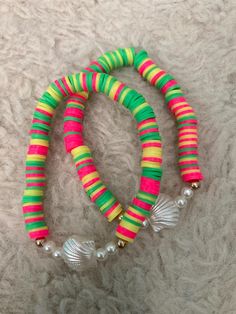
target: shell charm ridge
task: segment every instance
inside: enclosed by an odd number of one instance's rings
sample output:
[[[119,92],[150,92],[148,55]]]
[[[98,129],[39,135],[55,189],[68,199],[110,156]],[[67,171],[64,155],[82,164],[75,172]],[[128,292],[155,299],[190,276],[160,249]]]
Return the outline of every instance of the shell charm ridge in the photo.
[[[174,227],[178,223],[179,215],[179,209],[175,203],[175,201],[171,199],[168,195],[162,194],[160,194],[158,199],[156,203],[152,208],[150,217],[148,219],[149,223],[152,228],[154,232],[158,232],[165,228],[169,228]]]
[[[63,251],[62,255],[65,262],[65,263],[73,269],[79,271],[80,271],[97,266],[96,265],[95,250],[95,242],[91,240],[87,240],[79,242],[77,239],[71,237],[64,242],[63,247]]]

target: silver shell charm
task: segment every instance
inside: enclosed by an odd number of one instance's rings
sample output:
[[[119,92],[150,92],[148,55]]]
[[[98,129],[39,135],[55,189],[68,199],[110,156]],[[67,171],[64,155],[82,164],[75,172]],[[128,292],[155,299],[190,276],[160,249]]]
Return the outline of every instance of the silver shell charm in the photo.
[[[150,218],[148,219],[151,226],[154,232],[158,232],[162,230],[164,228],[169,228],[173,227],[177,224],[179,216],[179,210],[174,201],[168,196],[164,194],[160,194],[156,204],[152,207],[151,214]]]
[[[80,242],[78,241],[74,238],[68,238],[63,245],[63,251],[62,255],[65,262],[72,268],[76,270],[80,271],[96,266],[95,249],[95,245],[94,241],[90,240]]]

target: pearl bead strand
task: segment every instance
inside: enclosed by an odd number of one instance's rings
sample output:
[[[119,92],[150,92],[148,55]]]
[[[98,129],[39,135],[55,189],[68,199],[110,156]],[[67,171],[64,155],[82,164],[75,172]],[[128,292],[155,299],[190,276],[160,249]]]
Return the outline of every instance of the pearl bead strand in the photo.
[[[65,241],[62,248],[58,248],[54,242],[50,240],[47,242],[45,238],[36,239],[35,242],[37,246],[42,248],[45,253],[52,255],[53,258],[58,259],[62,258],[70,266],[74,269],[83,270],[86,268],[93,267],[98,262],[102,262],[106,261],[108,257],[116,254],[118,250],[123,248],[127,245],[126,241],[119,239],[116,243],[112,241],[107,243],[103,248],[96,249],[94,241],[83,241],[81,242],[72,237]],[[170,197],[161,195],[159,199],[160,203],[160,209],[156,208],[156,212],[154,209],[155,205],[153,207],[152,215],[156,215],[155,219],[148,218],[143,221],[142,226],[143,229],[147,229],[151,225],[154,232],[158,232],[164,228],[168,227],[172,227],[176,225],[178,220],[179,211],[187,206],[188,202],[193,196],[195,190],[199,189],[200,185],[199,182],[193,182],[190,187],[183,187],[181,191],[181,195],[172,200]],[[117,218],[120,220],[124,217],[122,212]]]
[[[106,244],[104,248],[100,248],[96,250],[95,255],[96,255],[96,259],[99,261],[105,261],[108,257],[110,255],[115,255],[117,251],[117,246],[114,242],[110,242]]]
[[[189,186],[183,187],[181,191],[181,195],[177,196],[173,201],[175,205],[180,210],[184,208],[186,208],[187,205],[189,200],[193,197],[194,193],[194,191],[200,188],[200,183],[198,182],[193,182],[189,188]],[[148,218],[144,220],[142,224],[142,229],[146,229],[151,225],[152,227],[152,222],[150,222],[150,218]],[[157,217],[157,221],[161,218]],[[153,214],[153,209],[151,215],[152,216]],[[155,216],[155,213],[154,214]],[[169,213],[168,214],[169,216]]]
[[[187,208],[186,207],[188,203],[188,200],[192,198],[194,193],[194,188],[190,187],[184,187],[181,191],[181,195],[176,198],[175,201],[176,204],[179,209]]]
[[[35,242],[38,247],[42,247],[44,252],[49,255],[51,255],[54,259],[58,259],[63,258],[63,249],[61,248],[56,247],[55,243],[52,241],[47,241],[44,239],[39,239]],[[111,255],[115,255],[117,252],[119,245],[112,241],[106,244],[104,248],[99,248],[94,251],[94,255],[95,255],[97,261],[101,262],[102,261],[106,261],[107,257]]]

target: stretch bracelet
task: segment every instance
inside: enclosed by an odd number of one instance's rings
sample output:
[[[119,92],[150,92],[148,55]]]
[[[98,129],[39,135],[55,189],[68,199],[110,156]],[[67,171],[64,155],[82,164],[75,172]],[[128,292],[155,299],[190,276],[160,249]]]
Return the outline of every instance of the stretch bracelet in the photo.
[[[134,48],[119,49],[115,51],[106,53],[97,60],[92,62],[90,66],[84,69],[82,72],[88,72],[109,73],[113,70],[120,67],[134,65],[141,75],[160,90],[164,95],[169,108],[176,118],[179,136],[178,135],[179,161],[180,171],[183,181],[188,182],[199,182],[203,177],[199,168],[198,161],[197,119],[193,110],[184,97],[177,82],[168,74],[155,65],[144,50],[142,50],[136,54]],[[105,210],[101,210],[100,203],[107,193],[107,189],[101,181],[97,172],[89,149],[84,143],[82,135],[83,125],[83,112],[86,99],[82,99],[79,95],[68,98],[66,105],[64,124],[64,135],[66,150],[71,153],[75,162],[77,171],[87,194],[99,207],[103,215],[111,222],[117,215],[117,208],[112,208],[113,200],[112,194],[106,201],[112,205]],[[131,205],[123,215],[122,228],[118,228],[116,235],[120,238],[129,242],[132,242],[134,238],[127,236],[127,230],[132,232],[132,223],[134,220],[129,211],[133,209]],[[138,130],[141,141],[143,134],[148,134],[152,128],[152,121],[147,120],[145,123],[138,124]],[[84,184],[83,178],[90,173],[96,174],[97,183],[93,182]],[[108,79],[105,88],[110,89],[110,93],[115,96],[116,90],[116,85],[113,86]],[[146,155],[142,162],[150,163],[157,158],[154,151],[154,155]],[[141,195],[142,204],[139,199],[139,207],[145,210],[148,200]],[[187,202],[179,197],[178,204],[184,206]],[[61,85],[57,81],[57,86],[64,90],[65,86]],[[141,209],[135,207],[135,211]],[[87,155],[82,154],[85,150]]]
[[[140,189],[133,201],[133,203],[129,210],[132,221],[127,217],[121,220],[117,228],[118,233],[120,229],[129,238],[134,238],[145,220],[150,214],[151,207],[155,204],[159,191],[162,172],[161,165],[162,160],[161,151],[161,141],[153,110],[144,98],[144,97],[107,74],[95,73],[80,73],[62,78],[52,83],[39,100],[34,116],[31,132],[31,139],[26,162],[26,187],[23,198],[23,210],[25,218],[25,222],[30,238],[37,239],[38,245],[43,242],[40,240],[48,236],[48,228],[45,223],[43,211],[43,188],[45,184],[45,177],[44,168],[49,142],[48,134],[50,126],[53,111],[64,97],[69,96],[75,97],[74,93],[83,92],[78,96],[85,101],[88,92],[94,91],[103,93],[122,104],[130,110],[137,121],[139,129],[147,121],[153,126],[150,130],[139,135],[143,145],[142,164],[142,176],[140,180]],[[75,254],[74,250],[86,252],[85,256],[94,256],[93,251],[94,245],[93,241],[85,241],[82,245],[73,239],[68,239],[64,244],[63,256],[68,263],[73,265],[75,261],[71,262],[71,256]],[[109,201],[104,197],[100,203],[102,211],[108,208],[115,211],[117,216],[122,210],[113,196],[112,199],[112,207]],[[88,168],[94,172],[84,175],[82,181],[86,189],[86,184],[96,183],[99,179],[95,167],[92,165]],[[86,146],[82,146],[73,150],[74,157],[80,160],[84,157],[88,157],[89,152]],[[58,82],[63,82],[67,88],[65,95],[58,86]],[[142,201],[142,197],[148,199],[146,208],[142,209],[139,205]],[[52,250],[52,242],[49,242],[44,245],[44,249],[48,251]],[[125,219],[130,229],[123,230],[122,224]],[[150,162],[144,159],[148,156],[157,156]],[[54,257],[61,255],[58,250],[54,250]],[[101,249],[97,254],[98,259],[101,258]],[[107,190],[107,197],[111,197],[111,193]],[[79,256],[80,264],[82,269],[81,255]],[[107,88],[107,82],[109,82],[109,86],[115,88]],[[50,117],[47,109],[51,108]],[[110,242],[108,250],[113,247]],[[105,188],[102,186],[101,191]]]
[[[182,179],[185,182],[194,182],[201,181],[203,177],[198,164],[198,146],[197,123],[196,115],[192,107],[188,103],[181,90],[179,85],[174,78],[156,65],[148,56],[147,52],[144,49],[136,53],[134,48],[128,48],[122,49],[120,48],[114,51],[106,53],[97,59],[97,61],[93,61],[89,67],[85,68],[82,72],[87,72],[110,73],[111,71],[124,66],[131,66],[133,65],[143,78],[150,82],[150,84],[159,89],[164,96],[168,108],[175,118],[177,123],[178,133],[178,162]],[[65,143],[68,152],[78,143],[80,134],[67,134],[67,127],[65,127]],[[65,85],[60,88],[65,88]],[[70,103],[70,98],[67,102]]]

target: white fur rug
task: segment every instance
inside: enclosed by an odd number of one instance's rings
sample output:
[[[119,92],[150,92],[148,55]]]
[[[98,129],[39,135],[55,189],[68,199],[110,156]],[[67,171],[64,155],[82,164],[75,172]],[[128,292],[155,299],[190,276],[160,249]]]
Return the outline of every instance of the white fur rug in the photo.
[[[48,1],[0,0],[0,94],[1,98],[0,131],[0,187],[0,314],[29,313],[44,314],[59,313],[94,314],[98,313],[147,314],[231,314],[236,313],[236,158],[236,5],[234,0],[158,0],[142,1],[94,0]],[[195,196],[190,206],[182,211],[178,227],[172,230],[166,230],[157,235],[147,231],[142,232],[136,242],[119,256],[101,265],[94,271],[83,274],[73,273],[66,266],[38,253],[33,243],[26,237],[21,210],[21,197],[24,186],[24,159],[29,138],[27,134],[37,99],[51,81],[63,75],[77,71],[106,51],[128,46],[143,47],[160,66],[175,76],[198,115],[200,122],[200,159],[205,178],[202,188]],[[93,151],[98,169],[109,187],[124,205],[128,205],[138,186],[140,150],[134,122],[129,112],[101,95],[93,95],[88,104],[85,123],[85,138]],[[78,180],[71,157],[65,153],[63,142],[63,104],[55,116],[48,167],[48,183],[46,193],[45,208],[47,219],[53,238],[60,243],[72,234],[85,235],[89,239],[95,239],[101,245],[110,239],[115,226],[107,223],[86,196]],[[176,197],[182,186],[176,163],[176,129],[173,121],[163,104],[163,99],[156,90],[141,79],[133,69],[123,69],[113,74],[144,95],[157,114],[164,143],[164,173],[161,191]]]

